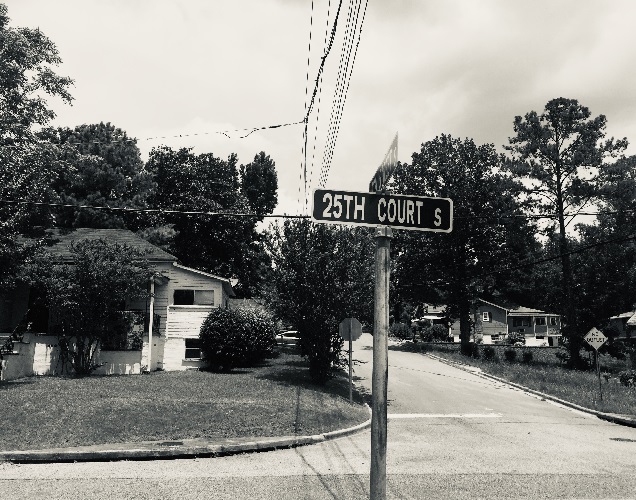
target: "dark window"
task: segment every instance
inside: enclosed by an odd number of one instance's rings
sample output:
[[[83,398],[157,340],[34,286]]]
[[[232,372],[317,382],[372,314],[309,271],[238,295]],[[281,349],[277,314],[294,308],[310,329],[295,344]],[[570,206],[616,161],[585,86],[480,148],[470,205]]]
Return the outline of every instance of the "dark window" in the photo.
[[[178,289],[174,291],[174,305],[214,305],[214,290],[196,290]]]
[[[174,291],[174,305],[194,305],[194,290],[188,290],[178,289]]]
[[[197,339],[185,339],[185,359],[200,359],[201,357],[200,343],[200,339],[196,338]]]
[[[552,326],[556,326],[557,324],[557,318],[555,317],[551,317],[550,320],[550,325]]]
[[[541,317],[537,317],[536,319],[535,317],[535,324],[538,326],[544,326],[546,325],[546,321],[545,318]]]
[[[513,318],[513,327],[528,326],[530,326],[530,322],[529,318],[525,317],[517,317]]]

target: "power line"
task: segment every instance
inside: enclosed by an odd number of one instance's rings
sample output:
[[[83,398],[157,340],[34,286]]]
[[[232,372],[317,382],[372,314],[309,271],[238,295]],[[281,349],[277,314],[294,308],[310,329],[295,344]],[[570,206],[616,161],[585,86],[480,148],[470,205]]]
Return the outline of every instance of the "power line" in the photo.
[[[59,145],[69,144],[70,145],[110,144],[125,143],[136,143],[142,141],[150,141],[164,139],[184,138],[211,135],[224,135],[232,140],[231,133],[244,133],[236,138],[241,139],[246,138],[253,133],[261,130],[265,130],[281,128],[297,125],[304,124],[304,120],[279,124],[245,128],[229,129],[221,131],[198,132],[194,133],[159,136],[143,138],[129,138],[115,139],[107,141],[94,140],[84,141],[67,141],[59,143]],[[23,144],[3,145],[0,148],[20,148],[25,146]],[[37,144],[58,144],[43,140],[41,141],[33,141]]]
[[[313,185],[313,172],[318,132],[318,127],[320,115],[320,110],[322,86],[323,75],[321,74],[319,77],[318,89],[317,94],[318,99],[315,117],[314,138],[311,162],[309,178],[310,185]],[[329,30],[329,16],[331,9],[331,0],[329,0],[327,10],[325,30],[323,45],[326,47]],[[309,202],[306,192],[305,210],[307,210]]]
[[[362,5],[360,0],[358,0],[356,8],[350,4],[347,21],[347,30],[343,42],[343,46],[341,54],[341,62],[338,73],[336,88],[332,105],[332,110],[325,154],[323,154],[323,162],[320,183],[323,187],[330,171],[333,154],[338,135],[340,123],[344,107],[355,62],[368,2],[365,2],[365,8],[360,22],[358,23],[359,16]],[[351,56],[354,42],[357,33],[357,40],[352,58]]]
[[[22,200],[0,199],[0,203],[43,206],[67,208],[88,209],[105,210],[126,212],[169,213],[191,215],[219,215],[253,217],[257,217],[257,214],[249,213],[239,213],[219,211],[214,212],[208,211],[188,211],[172,209],[156,208],[117,207],[81,204],[58,203],[52,202],[42,202],[26,200]],[[454,217],[454,219],[471,220],[495,219],[499,220],[504,219],[529,219],[556,218],[557,214],[526,215],[522,214],[512,214],[504,216],[474,216]],[[566,217],[582,215],[588,216],[609,215],[616,215],[636,212],[636,209],[627,209],[629,210],[588,212],[573,214],[565,214]],[[310,216],[290,216],[284,215],[260,215],[263,217],[273,217],[310,218]]]
[[[309,77],[311,53],[311,47],[313,28],[314,0],[312,0],[311,5],[310,26],[308,47],[307,68],[306,77],[305,100],[305,115],[303,135],[303,145],[301,154],[304,160],[301,165],[302,172],[299,187],[299,197],[298,202],[301,206],[300,192],[301,188],[304,182],[305,205],[306,203],[307,181],[307,145],[308,127],[307,112],[308,104],[307,100],[309,89]],[[301,211],[305,207],[300,207]]]
[[[145,208],[117,207],[93,205],[81,204],[71,204],[48,202],[41,202],[22,200],[16,200],[0,199],[0,203],[18,205],[25,205],[46,207],[53,208],[62,208],[85,209],[100,210],[127,213],[150,213],[169,214],[207,216],[221,216],[242,217],[259,218],[263,217],[270,218],[288,218],[292,219],[299,218],[310,218],[309,216],[299,215],[276,214],[262,215],[251,213],[246,213],[222,211],[207,211],[166,209],[160,208]]]

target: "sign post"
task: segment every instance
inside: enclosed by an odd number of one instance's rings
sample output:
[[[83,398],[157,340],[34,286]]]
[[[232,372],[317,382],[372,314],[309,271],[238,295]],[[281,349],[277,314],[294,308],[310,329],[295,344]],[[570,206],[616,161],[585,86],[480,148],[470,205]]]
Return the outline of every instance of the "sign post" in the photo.
[[[606,342],[607,338],[602,332],[594,327],[585,335],[584,339],[587,343],[595,349],[595,353],[597,373],[599,385],[599,392],[601,401],[603,400],[602,391],[602,387],[600,373],[600,365],[599,360],[598,349]]]
[[[347,318],[339,323],[339,334],[344,340],[348,340],[349,346],[349,402],[352,403],[352,341],[357,339],[361,336],[362,330],[360,322],[355,318]]]
[[[375,258],[375,289],[374,312],[372,387],[371,457],[370,478],[370,499],[386,499],[386,461],[387,439],[387,397],[388,375],[388,355],[389,297],[390,262],[390,241],[392,237],[392,230],[388,227],[378,227],[375,232],[376,243]]]
[[[372,391],[371,452],[370,479],[370,499],[375,500],[386,499],[387,404],[388,365],[389,288],[390,270],[390,241],[392,237],[392,228],[421,231],[452,232],[453,204],[451,199],[388,194],[383,192],[387,181],[397,167],[397,133],[387,153],[371,181],[368,193],[318,189],[313,193],[312,221],[322,223],[359,225],[374,227],[376,243],[375,256],[375,280]],[[351,344],[350,340],[350,381],[351,385]]]

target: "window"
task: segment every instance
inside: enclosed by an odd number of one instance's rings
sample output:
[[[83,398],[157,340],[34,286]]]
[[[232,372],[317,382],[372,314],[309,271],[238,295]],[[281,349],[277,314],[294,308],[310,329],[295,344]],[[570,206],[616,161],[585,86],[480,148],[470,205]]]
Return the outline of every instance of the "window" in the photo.
[[[173,296],[174,300],[174,305],[214,305],[214,290],[198,290],[176,289]]]
[[[557,326],[557,318],[555,317],[550,317],[550,325],[553,326]]]
[[[491,313],[487,311],[483,311],[485,312],[482,312],[482,321],[485,322],[490,322],[491,320]]]
[[[189,339],[185,339],[185,359],[201,359],[200,339],[196,338],[191,338]]]
[[[194,290],[186,290],[178,289],[174,291],[174,305],[194,305]]]
[[[538,326],[545,326],[546,324],[546,319],[543,317],[539,317],[535,318],[535,324]]]
[[[497,334],[493,335],[491,335],[491,340],[494,341],[498,341],[500,338],[501,337]]]
[[[513,327],[531,326],[530,325],[529,318],[523,317],[514,317],[513,320]]]

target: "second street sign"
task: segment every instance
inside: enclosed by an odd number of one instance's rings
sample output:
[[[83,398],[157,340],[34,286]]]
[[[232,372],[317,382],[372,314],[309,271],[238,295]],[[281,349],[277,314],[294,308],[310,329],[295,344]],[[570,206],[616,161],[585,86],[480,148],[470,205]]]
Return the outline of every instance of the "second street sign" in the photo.
[[[350,224],[368,226],[378,226],[382,225],[400,229],[440,232],[452,232],[453,201],[446,198],[438,198],[404,195],[364,193],[317,189],[314,193],[313,198],[312,219],[316,222],[325,223]]]

